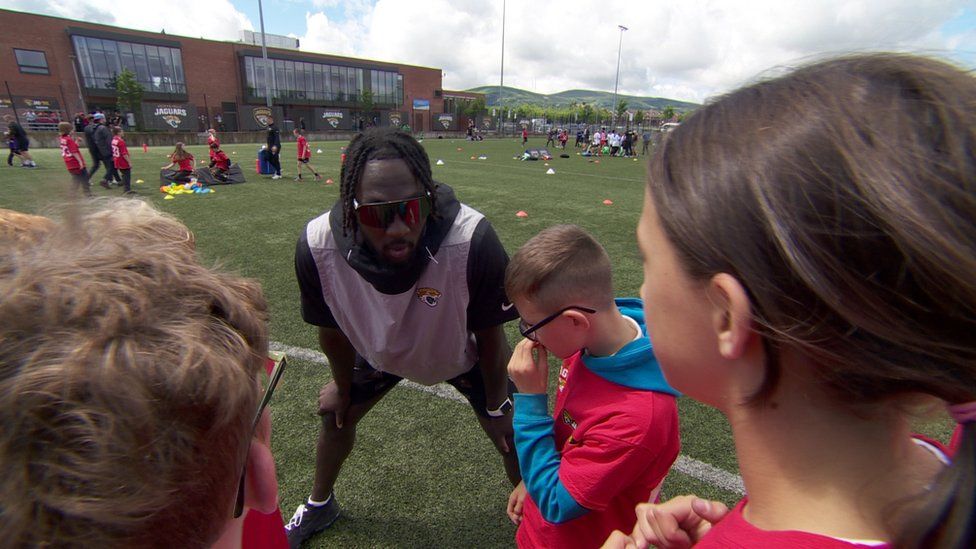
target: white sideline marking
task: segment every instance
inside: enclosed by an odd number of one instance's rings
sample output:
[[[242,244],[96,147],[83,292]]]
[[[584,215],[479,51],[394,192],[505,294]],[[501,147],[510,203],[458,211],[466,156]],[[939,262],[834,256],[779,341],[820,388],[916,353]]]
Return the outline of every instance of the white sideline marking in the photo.
[[[679,472],[716,487],[740,495],[744,495],[744,485],[740,476],[691,457],[683,455],[679,455],[673,467]],[[467,404],[467,400],[451,386],[445,383],[429,386],[422,385],[405,379],[398,385],[428,393],[444,399]],[[296,358],[324,365],[328,364],[327,357],[320,351],[286,345],[273,341],[270,345],[272,350],[285,353]]]

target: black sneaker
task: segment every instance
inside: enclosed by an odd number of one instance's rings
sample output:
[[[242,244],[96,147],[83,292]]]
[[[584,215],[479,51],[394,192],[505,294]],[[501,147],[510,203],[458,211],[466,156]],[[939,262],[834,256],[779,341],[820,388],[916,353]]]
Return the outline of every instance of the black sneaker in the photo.
[[[332,494],[327,504],[320,506],[314,506],[304,503],[299,505],[291,519],[285,526],[286,534],[290,549],[298,549],[303,543],[316,534],[330,527],[340,515],[340,508],[336,497]]]
[[[111,187],[107,181],[105,180],[101,180],[99,183],[100,186],[106,189],[111,189]]]

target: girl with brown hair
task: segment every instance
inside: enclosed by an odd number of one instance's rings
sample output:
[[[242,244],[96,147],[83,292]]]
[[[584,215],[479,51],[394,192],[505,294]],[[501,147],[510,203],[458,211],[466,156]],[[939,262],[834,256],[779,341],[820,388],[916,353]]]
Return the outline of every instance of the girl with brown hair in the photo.
[[[729,420],[747,496],[730,512],[722,504],[686,497],[638,508],[638,523],[629,537],[616,532],[607,547],[758,546],[850,547],[973,547],[976,542],[976,224],[976,82],[970,74],[938,61],[908,55],[871,54],[829,60],[739,90],[697,111],[663,141],[651,163],[638,238],[644,258],[644,299],[650,337],[669,383],[681,392],[720,410]],[[954,455],[938,442],[913,435],[911,419],[934,403],[944,404],[958,425],[960,444]]]
[[[181,142],[177,142],[174,151],[170,157],[171,162],[162,168],[162,170],[168,170],[177,165],[178,169],[172,179],[175,181],[183,183],[189,182],[194,168],[194,157],[185,149],[185,145]]]

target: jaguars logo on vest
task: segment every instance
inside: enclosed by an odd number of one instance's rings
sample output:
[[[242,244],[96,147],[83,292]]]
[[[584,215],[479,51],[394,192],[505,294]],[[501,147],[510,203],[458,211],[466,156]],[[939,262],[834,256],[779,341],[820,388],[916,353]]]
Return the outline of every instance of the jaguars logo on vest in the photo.
[[[416,295],[420,301],[430,307],[436,307],[442,294],[436,289],[425,287],[417,289]]]

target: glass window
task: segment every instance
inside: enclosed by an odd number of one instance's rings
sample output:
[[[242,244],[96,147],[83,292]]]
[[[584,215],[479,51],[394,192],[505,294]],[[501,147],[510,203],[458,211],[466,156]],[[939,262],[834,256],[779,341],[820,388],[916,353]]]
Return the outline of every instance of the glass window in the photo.
[[[329,100],[339,100],[340,96],[342,93],[342,85],[340,73],[340,67],[336,66],[330,66],[330,71]]]
[[[136,73],[131,44],[121,42],[117,44],[121,69],[126,69],[130,71],[134,74]]]
[[[34,74],[50,74],[47,63],[45,53],[41,51],[14,49],[15,57],[19,67],[20,72]]]
[[[324,93],[322,73],[322,66],[318,64],[312,64],[312,82],[311,89],[313,98],[319,100],[324,99]]]
[[[119,56],[117,46],[114,41],[104,40],[102,42],[102,46],[105,53],[107,67],[112,77],[116,76],[121,70],[121,66],[119,60]]]
[[[159,49],[161,66],[162,70],[161,75],[163,91],[171,93],[174,91],[173,86],[174,77],[172,63],[172,57],[170,52],[170,48],[164,48],[160,47]]]
[[[93,71],[94,71],[92,79],[94,88],[106,88],[111,77],[105,56],[104,50],[102,46],[101,40],[95,39],[89,39],[89,50],[91,58]]]
[[[186,81],[183,69],[182,63],[181,50],[174,48],[172,51],[174,68],[179,89],[181,93],[186,93]]]
[[[293,61],[288,61],[284,62],[286,79],[284,86],[290,97],[295,97],[298,89],[296,85],[295,64]]]
[[[74,36],[72,39],[85,86],[91,88],[105,88],[110,86],[114,78],[124,69],[130,69],[136,76],[136,80],[148,91],[159,91],[169,93],[185,93],[185,78],[182,65],[181,53],[180,49],[118,41],[105,40],[89,37]]]
[[[85,79],[85,87],[92,87],[88,80],[93,73],[88,47],[86,42],[83,37],[73,37],[73,40],[78,61],[78,66]]]
[[[282,96],[282,91],[285,87],[286,77],[285,62],[281,60],[273,60],[274,71],[274,75],[272,82],[274,96]]]
[[[133,55],[136,67],[137,80],[145,87],[148,89],[151,85],[151,76],[149,71],[148,60],[145,46],[141,44],[132,44]]]

